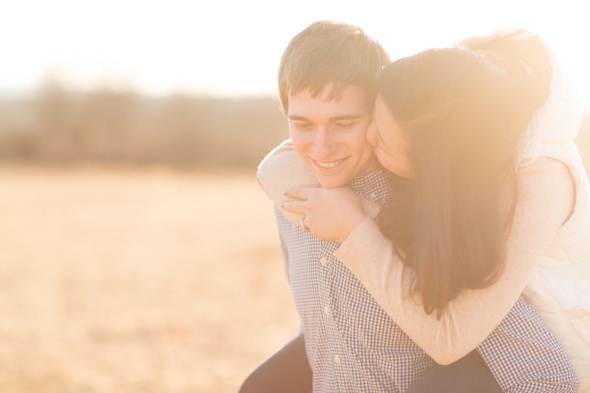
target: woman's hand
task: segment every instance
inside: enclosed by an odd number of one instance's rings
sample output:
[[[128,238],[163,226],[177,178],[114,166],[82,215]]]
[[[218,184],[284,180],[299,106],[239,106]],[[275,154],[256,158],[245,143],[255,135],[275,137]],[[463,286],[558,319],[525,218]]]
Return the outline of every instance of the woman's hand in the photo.
[[[282,208],[289,212],[303,215],[302,225],[311,231],[314,236],[323,239],[343,242],[367,216],[362,207],[360,198],[347,187],[328,189],[320,187],[298,187],[285,192],[285,196],[292,199],[282,204]]]

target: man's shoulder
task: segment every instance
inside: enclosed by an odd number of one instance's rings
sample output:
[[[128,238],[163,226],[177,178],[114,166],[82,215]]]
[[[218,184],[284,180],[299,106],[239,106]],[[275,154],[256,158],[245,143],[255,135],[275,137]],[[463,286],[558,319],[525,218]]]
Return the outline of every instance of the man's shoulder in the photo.
[[[370,199],[372,201],[381,205],[385,203],[391,192],[392,182],[391,182],[393,174],[390,172],[379,166],[379,167],[365,174],[358,176],[351,181],[348,185],[357,195]]]

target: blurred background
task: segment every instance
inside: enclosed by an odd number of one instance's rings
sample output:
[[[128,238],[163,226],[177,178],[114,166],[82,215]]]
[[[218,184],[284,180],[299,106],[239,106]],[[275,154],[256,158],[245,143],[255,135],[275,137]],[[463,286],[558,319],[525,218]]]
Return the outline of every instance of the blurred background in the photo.
[[[320,18],[357,24],[380,41],[394,59],[431,46],[447,45],[462,37],[510,26],[527,28],[541,34],[554,48],[587,109],[590,105],[590,57],[584,52],[590,33],[590,24],[580,1],[561,1],[558,6],[529,1],[417,1],[401,3],[371,0],[350,5],[341,2],[301,0],[296,3],[261,1],[102,0],[0,1],[0,316],[0,391],[10,393],[97,392],[236,392],[251,369],[297,333],[298,320],[285,277],[272,208],[253,177],[259,160],[288,135],[276,92],[276,71],[284,48],[296,33]],[[590,124],[587,119],[577,142],[583,154],[590,155]]]

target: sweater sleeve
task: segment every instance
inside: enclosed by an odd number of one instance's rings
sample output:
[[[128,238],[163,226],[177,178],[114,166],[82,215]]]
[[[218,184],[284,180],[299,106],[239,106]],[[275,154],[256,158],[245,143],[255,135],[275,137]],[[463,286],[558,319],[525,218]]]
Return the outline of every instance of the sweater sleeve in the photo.
[[[519,200],[506,246],[506,264],[498,280],[492,286],[476,290],[465,290],[448,304],[448,310],[440,320],[433,314],[425,313],[418,294],[408,292],[408,283],[412,273],[394,254],[390,243],[371,218],[366,218],[341,245],[334,255],[350,269],[381,306],[406,333],[415,342],[436,361],[441,364],[449,364],[459,359],[477,347],[494,329],[508,313],[521,294],[535,265],[541,258],[555,237],[558,230],[570,214],[574,196],[574,185],[569,170],[557,160],[541,159],[522,169],[519,178]]]
[[[258,166],[256,177],[259,184],[268,197],[274,204],[280,212],[292,222],[297,223],[303,218],[303,215],[288,212],[281,208],[281,204],[288,199],[282,194],[292,187],[308,185],[311,186],[317,184],[317,180],[313,172],[298,155],[290,139],[287,139],[269,153],[265,157]]]

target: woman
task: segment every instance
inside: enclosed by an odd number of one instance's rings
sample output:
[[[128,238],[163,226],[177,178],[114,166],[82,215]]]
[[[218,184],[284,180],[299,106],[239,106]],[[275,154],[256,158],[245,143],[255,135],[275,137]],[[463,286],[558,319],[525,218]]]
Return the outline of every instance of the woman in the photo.
[[[346,189],[295,188],[286,195],[301,201],[283,203],[284,210],[304,216],[304,225],[319,237],[338,240],[342,243],[336,254],[410,338],[440,363],[449,363],[472,351],[498,324],[522,293],[554,332],[575,365],[583,392],[590,389],[590,252],[590,202],[588,181],[573,141],[580,124],[581,111],[551,52],[538,38],[522,30],[489,38],[465,40],[459,47],[430,50],[396,61],[384,69],[379,81],[380,89],[375,112],[374,127],[367,135],[381,164],[396,175],[393,195],[375,221],[361,209],[360,199]],[[300,174],[293,173],[294,185]]]

